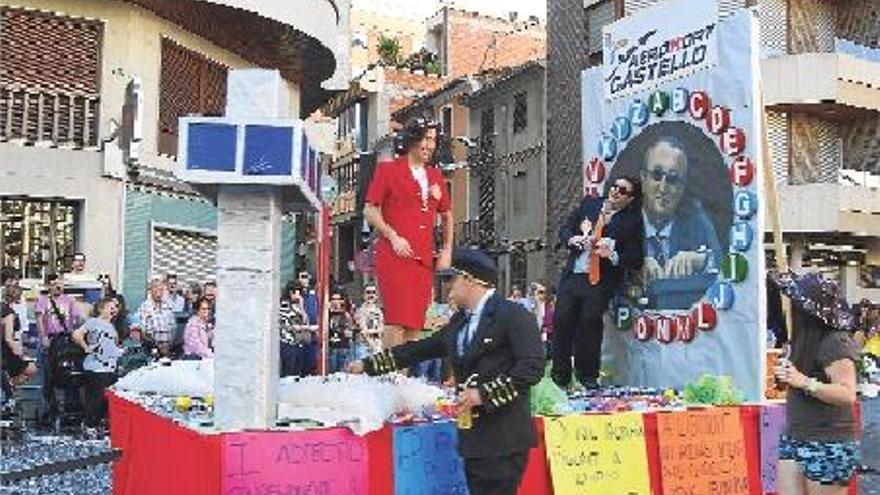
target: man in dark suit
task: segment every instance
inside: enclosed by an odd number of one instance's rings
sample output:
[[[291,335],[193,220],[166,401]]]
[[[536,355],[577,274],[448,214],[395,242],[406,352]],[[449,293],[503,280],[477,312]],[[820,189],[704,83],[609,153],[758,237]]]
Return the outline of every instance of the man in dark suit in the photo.
[[[460,429],[458,449],[464,461],[470,495],[498,495],[515,494],[525,468],[529,449],[536,445],[536,435],[529,409],[529,389],[542,378],[544,366],[544,350],[534,316],[518,304],[508,301],[493,289],[497,279],[497,269],[493,261],[481,251],[457,248],[453,254],[451,268],[437,273],[450,279],[450,300],[460,309],[440,331],[425,339],[404,344],[349,365],[349,372],[376,375],[406,368],[421,361],[444,357],[450,358],[456,378],[463,389],[459,397],[460,408],[473,414],[472,427]]]
[[[570,215],[560,230],[560,242],[568,247],[570,254],[560,279],[554,329],[553,379],[562,389],[570,386],[572,375],[572,354],[578,381],[586,387],[591,388],[598,386],[598,382],[603,334],[603,315],[615,290],[621,285],[627,272],[641,268],[644,256],[643,241],[643,223],[641,211],[641,183],[636,177],[621,177],[610,186],[608,198],[586,197]]]

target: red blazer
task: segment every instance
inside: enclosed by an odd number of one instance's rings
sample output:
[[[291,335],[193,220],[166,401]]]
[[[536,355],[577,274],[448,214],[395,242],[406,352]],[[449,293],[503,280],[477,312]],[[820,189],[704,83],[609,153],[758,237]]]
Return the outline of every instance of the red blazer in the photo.
[[[409,242],[413,251],[415,261],[429,267],[433,267],[434,245],[434,229],[437,213],[444,213],[450,209],[451,199],[441,172],[436,167],[429,165],[425,167],[429,184],[428,200],[425,204],[422,200],[420,186],[413,176],[409,166],[407,157],[403,156],[392,161],[380,162],[377,166],[367,192],[366,201],[380,208],[384,221],[401,236]],[[393,253],[390,242],[383,235],[377,243],[377,250]]]

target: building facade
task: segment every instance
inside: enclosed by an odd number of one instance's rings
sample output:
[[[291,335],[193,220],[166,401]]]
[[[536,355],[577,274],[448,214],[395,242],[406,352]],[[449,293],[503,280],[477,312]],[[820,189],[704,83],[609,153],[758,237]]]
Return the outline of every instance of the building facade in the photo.
[[[177,119],[187,114],[221,115],[225,108],[227,72],[231,69],[260,67],[278,69],[287,82],[291,116],[308,115],[325,100],[327,88],[321,85],[341,77],[337,72],[347,68],[347,43],[340,49],[340,25],[348,22],[347,4],[330,0],[309,0],[284,9],[269,7],[258,12],[249,9],[250,2],[49,0],[0,1],[0,215],[0,264],[18,269],[27,278],[41,279],[46,273],[64,270],[72,252],[86,252],[91,273],[109,273],[114,284],[136,303],[142,296],[147,277],[177,271],[189,278],[212,276],[213,206],[173,178],[177,140]],[[249,43],[260,38],[266,43]]]
[[[444,76],[453,78],[480,73],[487,70],[516,66],[526,61],[544,59],[546,51],[546,28],[536,15],[521,20],[516,12],[511,12],[507,19],[461,9],[446,5],[441,7],[435,15],[426,21],[428,32],[425,43],[428,50],[438,54]]]
[[[514,285],[524,289],[530,282],[543,281],[546,273],[545,234],[547,222],[546,85],[546,67],[544,61],[534,61],[512,68],[465,97],[469,113],[470,139],[477,147],[470,163],[469,202],[470,220],[480,245],[496,257],[500,274],[499,287],[506,292]]]
[[[868,0],[837,2],[822,0],[723,0],[718,2],[720,17],[738,8],[757,8],[761,27],[763,93],[769,146],[780,195],[782,228],[790,264],[794,266],[813,266],[842,281],[851,301],[866,297],[880,301],[880,292],[876,291],[880,260],[880,227],[874,217],[880,209],[880,193],[877,189],[880,157],[880,25],[880,3]],[[551,211],[568,211],[582,195],[581,184],[568,178],[579,177],[583,159],[581,147],[580,71],[601,62],[601,27],[657,2],[652,0],[548,0],[548,104],[555,110],[548,118],[549,207]],[[547,238],[555,240],[561,218],[552,215],[548,222]],[[548,266],[560,264],[559,252],[549,253]]]
[[[374,66],[352,81],[347,91],[336,96],[321,109],[323,113],[337,119],[336,149],[327,166],[329,175],[339,184],[339,195],[331,206],[331,241],[333,245],[331,259],[331,272],[336,283],[350,294],[358,294],[365,281],[372,280],[371,233],[363,218],[364,197],[377,162],[395,157],[394,134],[400,125],[391,118],[395,112],[407,106],[416,99],[439,88],[443,83],[439,77],[405,69],[380,66]]]

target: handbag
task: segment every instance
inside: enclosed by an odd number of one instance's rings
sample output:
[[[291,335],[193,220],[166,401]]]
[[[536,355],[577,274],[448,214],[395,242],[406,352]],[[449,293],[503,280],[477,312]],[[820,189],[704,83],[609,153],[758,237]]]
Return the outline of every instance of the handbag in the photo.
[[[81,385],[83,370],[83,362],[85,358],[85,352],[73,339],[66,321],[60,311],[55,300],[50,296],[50,301],[53,312],[64,330],[64,333],[55,336],[50,343],[48,355],[50,362],[50,369],[53,379],[53,383],[59,386],[77,386]]]

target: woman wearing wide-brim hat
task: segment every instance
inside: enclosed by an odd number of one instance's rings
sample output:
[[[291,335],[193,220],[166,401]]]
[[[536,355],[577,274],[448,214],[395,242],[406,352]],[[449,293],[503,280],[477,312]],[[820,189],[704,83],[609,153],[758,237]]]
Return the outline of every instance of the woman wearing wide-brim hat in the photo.
[[[780,495],[841,495],[846,493],[848,485],[859,464],[859,449],[857,427],[853,409],[856,398],[856,362],[859,358],[859,350],[852,336],[855,319],[837,284],[814,273],[798,276],[791,273],[771,274],[771,283],[777,283],[782,293],[791,299],[793,311],[792,354],[790,360],[783,360],[775,369],[777,380],[789,385],[786,407],[787,425],[779,446],[778,491]]]

